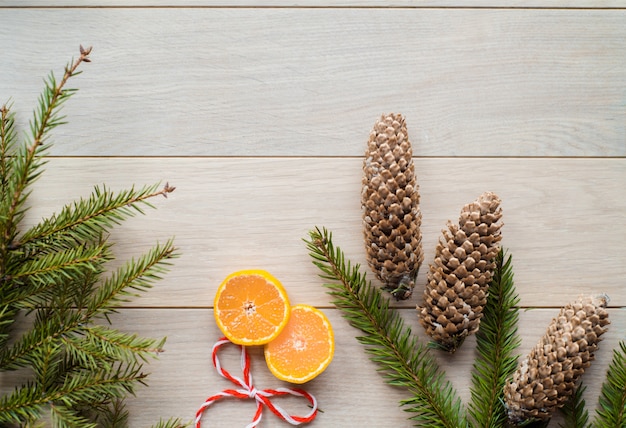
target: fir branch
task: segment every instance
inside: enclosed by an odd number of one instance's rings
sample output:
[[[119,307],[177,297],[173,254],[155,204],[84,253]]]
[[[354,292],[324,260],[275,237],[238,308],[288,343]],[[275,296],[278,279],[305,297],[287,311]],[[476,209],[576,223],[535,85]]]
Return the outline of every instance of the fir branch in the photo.
[[[136,296],[138,293],[132,293],[128,290],[143,291],[151,287],[152,283],[160,278],[165,271],[169,259],[176,257],[175,248],[171,240],[163,245],[158,245],[151,249],[148,253],[136,260],[132,260],[122,267],[100,286],[94,292],[86,307],[65,313],[56,307],[29,331],[22,336],[19,341],[10,348],[0,349],[0,367],[7,369],[13,369],[33,363],[33,353],[40,347],[71,333],[82,326],[90,323],[95,316],[107,316],[116,311],[117,305],[128,300],[125,296]]]
[[[122,398],[128,393],[133,393],[137,382],[145,385],[145,379],[147,375],[143,371],[143,365],[138,363],[130,364],[120,363],[112,369],[108,367],[103,368],[98,371],[90,370],[84,370],[80,372],[74,372],[67,376],[61,386],[47,395],[68,406],[84,405],[91,403],[106,402],[112,398]]]
[[[59,294],[57,288],[63,284],[71,284],[73,279],[84,275],[90,272],[96,273],[101,271],[103,263],[112,259],[109,249],[110,245],[105,244],[92,247],[81,245],[61,251],[42,255],[32,259],[23,261],[16,266],[15,272],[11,272],[6,275],[6,279],[13,282],[13,292],[7,295],[4,301],[6,304],[15,305],[20,308],[32,308],[38,305],[43,305],[42,301],[49,300],[49,293]],[[71,296],[73,293],[63,293]]]
[[[71,204],[67,205],[58,213],[46,219],[23,234],[19,242],[13,242],[10,248],[14,250],[20,249],[28,254],[34,251],[40,251],[53,243],[57,246],[66,247],[73,247],[77,243],[99,239],[102,234],[137,213],[143,214],[142,206],[153,208],[148,200],[157,196],[166,196],[176,188],[167,183],[158,191],[159,185],[146,186],[140,189],[133,188],[115,193],[105,186],[100,187],[96,186],[89,198],[83,198]]]
[[[495,260],[496,266],[489,288],[489,292],[479,330],[476,335],[478,357],[475,361],[472,376],[471,401],[468,409],[477,427],[493,427],[504,426],[508,418],[503,401],[503,389],[506,382],[516,369],[518,356],[514,355],[514,351],[519,345],[521,340],[517,334],[517,324],[519,316],[516,306],[519,302],[514,286],[511,256],[506,257],[502,248]]]
[[[0,197],[3,203],[8,194],[6,191],[6,183],[8,179],[9,171],[9,165],[8,163],[10,154],[13,152],[17,139],[15,129],[15,115],[11,110],[11,104],[4,104],[0,109],[0,190],[2,190]]]
[[[8,305],[2,304],[0,307],[0,349],[5,347],[6,343],[9,339],[8,328],[13,324],[14,320],[14,316],[16,311]]]
[[[99,246],[102,253],[86,259],[73,269],[68,269],[67,273],[71,275],[70,277],[59,276],[59,280],[55,282],[28,282],[16,290],[17,296],[12,296],[10,300],[21,299],[13,303],[15,307],[31,311],[37,309],[44,315],[49,311],[58,311],[70,308],[83,308],[97,286],[99,278],[104,271],[106,262],[113,259],[109,245]]]
[[[123,361],[132,362],[147,361],[149,356],[153,357],[162,352],[166,338],[159,339],[143,338],[137,335],[122,332],[102,326],[89,326],[81,329],[79,334],[64,336],[63,342],[69,355],[83,366],[96,367],[105,362]]]
[[[11,180],[12,169],[12,164],[10,154],[16,142],[16,138],[14,128],[15,118],[15,114],[10,111],[10,107],[5,104],[0,110],[0,173],[2,174],[0,178],[0,290],[2,285],[6,281],[3,279],[5,275],[6,264],[3,256],[7,254],[9,243],[9,238],[11,235],[11,231],[7,221],[12,202],[11,196],[12,192],[8,184]]]
[[[60,341],[64,348],[66,355],[64,360],[62,369],[63,371],[72,370],[76,367],[95,369],[103,367],[109,367],[116,362],[115,355],[113,352],[101,349],[81,337],[83,333],[82,329],[73,334],[67,334],[61,337]]]
[[[124,400],[115,399],[106,404],[94,407],[84,409],[82,413],[87,419],[95,422],[99,428],[125,428],[129,426],[128,420],[130,415],[126,408]],[[190,423],[185,423],[179,418],[171,418],[167,420],[161,418],[157,423],[153,425],[153,428],[186,428],[190,426]]]
[[[613,353],[613,357],[608,369],[606,377],[601,389],[600,402],[600,406],[596,411],[596,415],[593,422],[593,428],[603,428],[626,427],[626,341],[620,341],[618,349],[614,349]]]
[[[42,392],[38,386],[34,382],[30,382],[15,389],[14,392],[0,397],[0,424],[15,425],[23,424],[34,421],[40,418],[45,403],[39,401],[38,399],[42,396]]]
[[[151,288],[154,281],[159,280],[169,264],[170,259],[177,257],[172,240],[168,240],[164,245],[158,244],[141,257],[131,260],[115,272],[99,287],[92,300],[88,303],[85,315],[89,317],[99,314],[105,316],[115,311],[115,306],[127,301],[129,296],[137,296],[137,292]]]
[[[560,424],[560,428],[590,428],[589,421],[589,414],[585,407],[586,405],[585,401],[583,398],[583,394],[586,388],[581,382],[574,392],[574,394],[566,401],[564,406],[558,410],[563,415],[565,424]]]
[[[168,420],[165,420],[161,419],[157,424],[152,427],[154,428],[185,428],[190,426],[192,424],[188,423],[184,423],[181,418],[172,418]]]
[[[381,365],[389,384],[407,388],[414,396],[401,402],[405,410],[417,414],[412,417],[417,426],[457,428],[466,427],[467,423],[461,409],[461,402],[451,384],[444,379],[444,375],[429,351],[427,346],[418,342],[397,312],[389,307],[389,302],[379,290],[366,281],[365,274],[361,273],[359,265],[352,266],[339,248],[333,245],[332,234],[325,229],[321,231],[317,228],[310,232],[310,240],[306,241],[313,262],[321,271],[320,277],[331,282],[324,284],[335,299],[333,302],[341,311],[350,324],[364,332],[365,336],[357,337],[371,355],[371,359]]]
[[[34,326],[25,333],[10,347],[0,349],[0,367],[4,370],[13,370],[30,365],[37,367],[41,362],[39,358],[39,353],[49,345],[64,335],[69,333],[78,327],[83,319],[77,312],[70,315],[57,311],[49,317],[39,317]]]
[[[42,173],[50,131],[65,122],[60,109],[76,90],[64,89],[69,79],[78,74],[78,65],[89,60],[90,49],[80,47],[80,59],[68,63],[62,79],[57,82],[52,72],[45,81],[45,87],[30,125],[30,134],[22,146],[17,148],[13,114],[7,105],[0,107],[0,328],[0,372],[24,367],[30,376],[28,381],[15,387],[14,392],[0,396],[0,426],[36,426],[45,413],[55,427],[122,427],[127,425],[128,412],[124,408],[123,398],[146,380],[142,368],[148,358],[161,352],[165,339],[147,339],[95,324],[99,317],[107,317],[131,296],[146,290],[160,277],[175,254],[172,241],[157,246],[137,259],[133,259],[102,281],[106,263],[113,258],[107,239],[109,230],[126,219],[152,206],[148,200],[159,195],[166,197],[175,189],[167,184],[159,190],[157,185],[114,192],[104,186],[96,187],[91,196],[64,207],[61,211],[22,234],[18,242],[19,227],[26,211],[26,201],[30,193],[28,188]],[[10,328],[23,308],[31,322],[25,332],[14,338]]]
[[[146,376],[142,371],[142,364],[120,364],[113,369],[92,370],[72,372],[58,385],[48,390],[42,390],[40,383],[34,383],[23,385],[12,393],[0,398],[0,423],[16,423],[25,419],[34,420],[41,417],[44,406],[49,405],[61,405],[69,409],[80,408],[86,404],[94,405],[98,403],[108,402],[112,398],[122,398],[128,393],[133,393],[137,382],[143,383]]]
[[[33,351],[32,361],[36,362],[31,366],[38,382],[41,386],[42,391],[49,391],[57,382],[61,373],[60,367],[62,360],[61,358],[62,352],[60,344],[53,342],[47,342],[42,346]]]
[[[56,428],[74,428],[78,427],[85,428],[97,428],[97,424],[91,422],[86,418],[80,415],[77,415],[75,411],[64,406],[51,403],[49,407],[50,409],[51,420]]]
[[[35,111],[34,116],[30,123],[31,136],[29,142],[20,149],[17,154],[10,159],[12,174],[8,176],[11,179],[3,190],[7,191],[10,203],[2,205],[0,215],[2,219],[0,223],[0,260],[6,260],[6,254],[15,235],[18,225],[22,219],[24,212],[23,205],[28,195],[25,191],[28,185],[38,178],[41,166],[45,164],[41,156],[49,145],[45,144],[49,131],[63,123],[63,118],[59,114],[60,107],[75,93],[76,89],[65,89],[65,86],[70,78],[79,74],[77,70],[81,63],[90,61],[88,57],[92,48],[84,49],[81,45],[79,58],[67,65],[62,79],[58,84],[52,72],[45,82],[45,88],[39,99],[39,109]],[[4,273],[4,269],[0,269],[0,276]]]
[[[124,400],[120,399],[113,399],[110,403],[105,403],[95,406],[90,406],[82,410],[81,414],[85,416],[89,420],[93,421],[97,424],[98,428],[122,428],[128,426],[129,413],[126,407]]]
[[[61,274],[50,266],[47,270],[45,262],[41,266],[41,272],[35,271],[38,281],[32,281],[29,275],[24,275],[25,281],[15,277],[9,282],[10,286],[4,292],[3,300],[12,307],[29,311],[37,309],[38,316],[48,317],[47,311],[53,310],[57,312],[65,308],[77,307],[81,308],[85,307],[95,289],[99,284],[101,275],[105,272],[106,263],[114,258],[111,251],[111,244],[104,240],[95,244],[77,244],[76,248],[60,249],[58,253],[49,253],[45,250],[40,252],[36,259],[54,260],[58,258],[66,258],[66,264],[56,265],[64,272]],[[8,263],[18,271],[23,270],[22,264],[27,264],[31,262],[28,258],[14,257],[19,260]],[[71,259],[65,257],[66,252],[71,254],[76,251],[77,256],[83,257],[73,263]],[[44,278],[38,277],[39,272],[43,274]],[[49,278],[46,282],[45,277]]]

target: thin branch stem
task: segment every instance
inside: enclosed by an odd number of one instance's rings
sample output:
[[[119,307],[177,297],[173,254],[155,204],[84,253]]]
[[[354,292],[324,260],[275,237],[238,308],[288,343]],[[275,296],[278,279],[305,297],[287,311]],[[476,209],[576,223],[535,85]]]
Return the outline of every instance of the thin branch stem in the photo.
[[[315,263],[324,273],[322,278],[339,281],[341,284],[324,284],[332,290],[330,294],[336,297],[335,305],[344,311],[344,315],[354,326],[360,329],[368,335],[357,339],[369,346],[366,350],[373,355],[372,360],[382,365],[389,373],[389,384],[405,386],[415,394],[413,398],[405,400],[401,404],[412,406],[407,411],[418,414],[413,419],[430,427],[462,428],[468,425],[462,414],[460,402],[450,383],[443,381],[443,375],[425,345],[419,344],[397,312],[388,307],[388,300],[381,296],[380,290],[374,288],[365,281],[365,276],[360,274],[358,265],[351,269],[349,262],[345,265],[343,254],[339,248],[333,246],[330,233],[317,229],[310,233],[311,240],[307,242]]]
[[[8,156],[9,143],[11,127],[11,118],[9,108],[5,103],[0,109],[0,178],[2,181],[2,189],[4,192],[4,184],[6,179],[7,173],[6,159]]]
[[[472,376],[471,401],[468,409],[477,426],[487,428],[504,425],[507,419],[506,412],[503,403],[503,388],[508,377],[515,371],[517,364],[517,357],[513,353],[522,341],[517,334],[518,310],[517,306],[519,299],[514,288],[511,256],[505,257],[504,251],[500,250],[496,258],[496,266],[489,288],[489,293],[481,322],[480,329],[477,333],[476,338],[478,355],[475,362]]]
[[[65,68],[64,76],[60,82],[52,88],[52,92],[48,101],[44,106],[40,119],[40,123],[37,124],[37,118],[35,117],[33,133],[33,140],[23,157],[23,163],[16,172],[18,175],[15,188],[13,189],[12,201],[5,218],[3,220],[7,225],[4,230],[3,241],[4,245],[0,246],[0,259],[5,260],[7,251],[9,251],[9,245],[16,227],[14,219],[17,211],[22,201],[22,195],[29,181],[28,177],[32,172],[32,166],[38,150],[43,143],[46,132],[53,117],[53,113],[64,93],[64,87],[69,79],[76,74],[76,71],[82,62],[91,62],[88,57],[92,48],[84,49],[81,45],[80,50],[80,56],[75,61]]]
[[[107,204],[99,209],[80,217],[73,219],[70,223],[65,223],[54,228],[45,231],[45,236],[35,233],[31,235],[27,233],[28,236],[23,236],[21,241],[13,242],[9,247],[10,250],[16,250],[36,240],[59,233],[63,231],[68,230],[97,218],[107,215],[109,213],[141,203],[158,196],[162,196],[167,198],[168,194],[174,191],[175,187],[169,185],[167,182],[160,190],[148,193],[141,192],[137,195],[128,199],[124,198],[119,200],[112,204]]]

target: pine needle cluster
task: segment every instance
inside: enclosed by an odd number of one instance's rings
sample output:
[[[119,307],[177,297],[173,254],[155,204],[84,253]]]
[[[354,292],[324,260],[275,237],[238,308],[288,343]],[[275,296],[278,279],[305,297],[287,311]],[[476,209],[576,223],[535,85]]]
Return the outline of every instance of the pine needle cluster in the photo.
[[[516,329],[519,315],[518,301],[513,279],[512,257],[499,250],[481,325],[476,337],[478,355],[474,364],[472,374],[471,400],[465,408],[452,384],[445,379],[445,374],[439,367],[432,347],[420,342],[395,309],[389,307],[389,300],[367,280],[359,265],[351,263],[340,248],[333,244],[331,231],[317,228],[310,232],[306,244],[313,262],[320,269],[320,275],[333,298],[333,302],[350,324],[365,334],[356,338],[363,344],[371,359],[380,365],[388,384],[406,389],[410,396],[401,402],[403,409],[411,413],[415,426],[433,428],[451,427],[456,428],[502,428],[508,426],[508,418],[503,399],[503,388],[517,368],[516,350],[521,342]],[[565,408],[567,427],[596,428],[626,428],[626,342],[622,342],[608,370],[596,416],[592,424],[588,424],[589,418],[582,395],[583,390],[580,386]]]
[[[402,403],[406,410],[416,414],[412,417],[420,426],[431,427],[459,428],[469,426],[461,411],[462,404],[451,383],[445,380],[445,376],[428,350],[429,346],[419,343],[397,311],[390,309],[388,299],[368,282],[359,265],[353,265],[346,260],[341,249],[333,245],[331,233],[317,230],[312,233],[307,244],[314,263],[322,272],[320,276],[328,282],[329,294],[334,297],[334,304],[342,310],[343,314],[350,324],[366,334],[356,338],[364,345],[372,360],[384,367],[387,383],[406,388],[414,395]]]
[[[33,183],[42,176],[46,153],[50,147],[50,132],[66,121],[60,108],[77,90],[65,88],[69,80],[80,73],[79,66],[90,61],[90,50],[81,46],[79,57],[68,64],[60,81],[51,73],[45,81],[45,86],[23,141],[19,138],[10,104],[5,104],[0,110],[0,372],[12,371],[19,374],[11,392],[4,384],[0,396],[0,427],[33,426],[45,421],[55,427],[127,427],[128,413],[124,406],[124,398],[146,382],[144,363],[162,352],[165,339],[151,339],[119,331],[111,326],[109,318],[122,303],[148,289],[161,277],[176,254],[172,240],[157,244],[144,254],[130,260],[111,273],[106,264],[114,258],[109,235],[111,229],[151,205],[149,200],[172,192],[174,187],[155,185],[115,192],[104,186],[96,187],[90,196],[63,207],[59,212],[24,230],[24,220]],[[164,428],[183,427],[181,420],[161,420],[157,426]]]
[[[621,341],[618,348],[614,350],[612,360],[607,371],[607,375],[600,392],[599,405],[594,420],[589,424],[589,414],[585,406],[583,395],[586,387],[581,383],[572,397],[561,410],[566,424],[561,425],[562,428],[626,428],[626,341]]]
[[[506,256],[502,248],[496,257],[494,275],[492,279],[481,325],[476,335],[476,348],[478,355],[473,367],[471,395],[472,399],[468,410],[474,420],[477,427],[492,427],[505,426],[507,420],[505,407],[502,398],[502,391],[507,381],[517,368],[517,362],[518,358],[515,352],[521,342],[517,332],[517,324],[519,317],[517,305],[519,300],[514,287],[511,255]]]

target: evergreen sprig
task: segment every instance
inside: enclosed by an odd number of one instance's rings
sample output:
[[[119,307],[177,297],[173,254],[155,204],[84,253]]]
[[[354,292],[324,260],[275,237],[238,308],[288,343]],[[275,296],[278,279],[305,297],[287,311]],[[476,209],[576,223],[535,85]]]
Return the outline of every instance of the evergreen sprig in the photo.
[[[462,411],[462,404],[451,383],[445,379],[444,373],[440,370],[427,345],[419,343],[397,311],[390,308],[388,299],[364,277],[359,265],[351,265],[340,248],[333,245],[331,233],[325,229],[311,231],[307,246],[314,263],[321,271],[320,277],[329,282],[324,284],[335,299],[333,303],[342,310],[344,317],[355,327],[366,334],[357,338],[371,355],[371,359],[382,366],[389,384],[404,387],[413,392],[413,396],[401,403],[407,412],[416,413],[412,418],[417,426],[459,428],[468,426]]]
[[[607,371],[607,375],[602,387],[599,401],[600,405],[596,412],[593,422],[589,424],[589,416],[583,396],[586,386],[580,383],[574,393],[560,410],[565,422],[559,426],[562,428],[626,428],[626,341],[620,341],[618,349],[614,350],[612,360]]]
[[[132,188],[115,193],[105,186],[95,186],[91,195],[87,198],[82,198],[69,205],[65,206],[59,213],[54,215],[34,226],[23,234],[19,241],[12,243],[12,249],[19,249],[30,254],[43,251],[44,252],[67,247],[74,248],[77,242],[82,242],[97,239],[112,228],[138,213],[144,214],[142,206],[153,208],[148,200],[159,195],[167,196],[173,189],[168,184],[160,190],[158,185],[146,186],[140,189]]]
[[[618,349],[613,350],[613,357],[608,369],[606,379],[601,388],[600,402],[600,406],[597,410],[593,425],[594,428],[612,428],[617,427],[622,428],[626,427],[626,341],[620,341]]]
[[[591,426],[588,424],[589,416],[587,409],[586,411],[585,402],[583,398],[583,394],[586,388],[581,382],[576,389],[571,397],[567,400],[565,404],[560,410],[560,412],[563,416],[564,420],[564,424],[560,424],[560,428],[588,428]]]
[[[90,49],[81,48],[79,58],[68,63],[61,81],[50,73],[30,124],[30,133],[20,145],[15,128],[15,117],[8,104],[0,108],[0,331],[0,372],[23,369],[28,379],[0,397],[0,426],[33,426],[46,415],[54,427],[125,427],[129,422],[123,399],[147,381],[144,364],[163,350],[165,339],[145,338],[111,328],[109,317],[123,303],[149,289],[165,272],[177,253],[172,240],[158,244],[139,257],[133,258],[111,273],[106,264],[115,258],[108,240],[111,229],[151,205],[150,200],[158,196],[167,197],[174,187],[154,185],[115,192],[104,186],[97,186],[89,197],[67,205],[57,213],[24,231],[22,222],[27,209],[30,187],[41,175],[46,161],[44,156],[50,145],[50,131],[66,122],[59,109],[77,90],[64,88],[70,79],[80,73],[78,67],[89,60]],[[156,426],[164,428],[183,427],[179,419],[160,420]],[[19,316],[27,327],[21,334],[12,328]]]
[[[52,71],[44,82],[44,90],[40,96],[38,106],[30,122],[30,134],[26,138],[25,144],[18,145],[16,133],[12,132],[14,125],[14,115],[6,113],[9,108],[6,104],[2,109],[2,120],[7,122],[0,127],[4,130],[2,137],[3,155],[2,160],[4,165],[0,169],[6,174],[2,181],[3,186],[0,209],[0,256],[4,259],[9,248],[16,235],[18,226],[23,219],[25,211],[24,205],[29,194],[26,190],[29,185],[38,178],[41,172],[41,167],[45,164],[44,153],[50,146],[48,139],[50,131],[64,123],[64,117],[60,115],[60,110],[63,104],[75,93],[76,89],[64,87],[69,79],[79,74],[78,67],[84,62],[90,62],[89,55],[92,48],[84,49],[81,45],[79,58],[66,65],[63,77],[58,83]]]
[[[506,410],[503,401],[502,392],[507,380],[516,370],[518,357],[513,353],[522,341],[517,334],[518,310],[516,305],[520,302],[514,287],[511,255],[507,257],[501,249],[495,260],[496,265],[492,279],[490,283],[487,303],[484,309],[479,330],[476,335],[476,348],[478,355],[474,364],[472,377],[471,400],[468,409],[477,427],[493,427],[504,426],[507,420]]]
[[[331,232],[325,229],[314,228],[305,241],[313,262],[321,271],[320,275],[329,294],[334,297],[333,303],[352,326],[364,332],[357,340],[365,345],[371,359],[380,365],[389,384],[405,388],[411,394],[410,398],[400,401],[407,411],[417,413],[412,419],[421,427],[451,427],[460,428],[475,427],[502,428],[510,426],[504,401],[503,387],[511,378],[517,367],[518,356],[514,354],[521,340],[516,331],[519,315],[518,300],[513,281],[512,258],[502,250],[498,253],[495,269],[477,338],[477,355],[472,374],[471,401],[465,411],[452,385],[446,381],[428,344],[423,344],[413,335],[396,310],[390,308],[388,299],[366,279],[358,264],[353,265],[333,242]],[[615,350],[613,360],[608,369],[595,419],[590,426],[583,396],[584,388],[580,386],[562,410],[565,414],[565,428],[626,428],[626,342],[621,341],[619,350]],[[527,421],[526,428],[545,428],[549,421]]]

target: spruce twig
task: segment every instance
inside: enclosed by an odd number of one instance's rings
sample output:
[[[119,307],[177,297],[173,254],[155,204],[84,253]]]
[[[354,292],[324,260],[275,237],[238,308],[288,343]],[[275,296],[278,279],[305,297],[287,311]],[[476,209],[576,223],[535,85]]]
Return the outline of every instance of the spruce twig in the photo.
[[[123,399],[115,399],[108,403],[100,406],[96,409],[92,408],[87,408],[82,411],[81,415],[97,424],[98,428],[109,428],[124,427],[128,425],[129,412],[126,408],[125,403]]]
[[[50,131],[65,121],[59,108],[77,90],[64,88],[70,78],[79,74],[78,67],[83,62],[90,62],[88,56],[91,50],[80,47],[80,57],[66,66],[64,76],[59,82],[50,73],[30,126],[30,134],[22,146],[18,146],[14,126],[14,116],[7,104],[0,109],[0,247],[0,372],[25,368],[30,380],[16,386],[13,392],[0,396],[0,426],[35,426],[46,413],[54,427],[125,427],[129,422],[123,399],[147,380],[143,364],[163,351],[164,339],[144,338],[109,327],[109,315],[116,312],[120,304],[148,289],[163,275],[176,252],[172,239],[158,244],[141,256],[132,259],[104,278],[107,271],[106,263],[114,258],[107,233],[126,219],[152,206],[150,200],[158,196],[167,197],[175,188],[167,184],[160,188],[156,185],[112,193],[106,186],[96,187],[91,196],[65,206],[62,210],[24,232],[20,228],[27,206],[28,188],[42,173]],[[31,323],[25,332],[17,334],[10,329],[21,311]],[[158,426],[174,428],[182,426],[178,420],[160,421]]]
[[[10,243],[14,239],[18,225],[23,218],[25,211],[23,207],[29,192],[24,191],[40,174],[40,169],[44,163],[42,156],[49,147],[46,143],[49,132],[56,127],[64,123],[64,117],[59,115],[60,107],[77,91],[73,89],[66,89],[65,86],[69,79],[79,74],[77,70],[81,63],[90,62],[89,55],[92,48],[84,49],[81,45],[79,58],[67,64],[62,80],[58,84],[52,72],[45,82],[44,91],[39,99],[39,109],[35,111],[34,116],[30,123],[31,136],[27,144],[20,148],[15,156],[3,159],[3,169],[6,174],[7,182],[3,191],[2,203],[0,207],[2,218],[0,233],[0,260],[5,260]],[[11,117],[7,116],[6,126],[12,125]],[[0,276],[5,270],[5,265],[0,265]],[[2,115],[4,123],[6,106],[4,106]]]
[[[153,427],[156,428],[185,428],[191,425],[187,423],[185,423],[179,418],[172,418],[168,420],[161,420]]]
[[[1,178],[0,185],[3,192],[5,193],[8,174],[7,162],[14,149],[17,139],[15,129],[15,116],[11,109],[11,104],[4,104],[0,109],[0,170]]]
[[[325,284],[334,299],[333,303],[342,311],[345,318],[355,327],[366,334],[357,338],[371,355],[371,359],[381,365],[386,375],[386,380],[390,385],[406,387],[414,396],[401,402],[407,412],[416,413],[412,418],[416,426],[458,428],[468,426],[462,411],[461,401],[450,382],[445,380],[444,375],[426,345],[419,342],[397,312],[389,307],[389,302],[379,290],[366,281],[365,274],[361,273],[359,265],[350,265],[340,248],[333,245],[331,232],[317,228],[310,232],[310,238],[306,243],[314,263],[321,271],[320,277],[330,282]]]
[[[167,184],[158,190],[159,185],[146,186],[138,190],[134,188],[115,193],[105,186],[96,186],[92,194],[86,199],[81,199],[70,205],[65,206],[60,212],[46,219],[23,234],[20,240],[11,244],[11,249],[16,250],[28,251],[32,255],[33,251],[44,251],[52,241],[57,245],[67,245],[72,247],[78,242],[92,239],[96,239],[113,227],[137,213],[143,214],[142,205],[153,208],[149,200],[157,196],[167,197],[175,188]]]
[[[518,310],[516,306],[519,302],[519,298],[515,292],[511,256],[505,257],[504,250],[500,249],[495,261],[496,265],[489,289],[489,293],[480,326],[476,338],[478,355],[474,365],[472,377],[471,400],[468,409],[477,427],[493,427],[504,426],[507,420],[506,410],[503,403],[503,388],[507,380],[513,373],[517,366],[517,356],[513,353],[522,341],[517,334]]]
[[[612,360],[607,371],[606,379],[601,387],[600,406],[597,410],[593,423],[593,428],[613,428],[617,427],[621,428],[626,427],[626,341],[620,341],[619,348],[614,350]]]
[[[581,382],[572,396],[567,401],[563,407],[559,409],[564,418],[564,424],[560,424],[560,428],[589,428],[589,414],[585,406],[585,401],[583,398],[583,394],[586,388]]]

